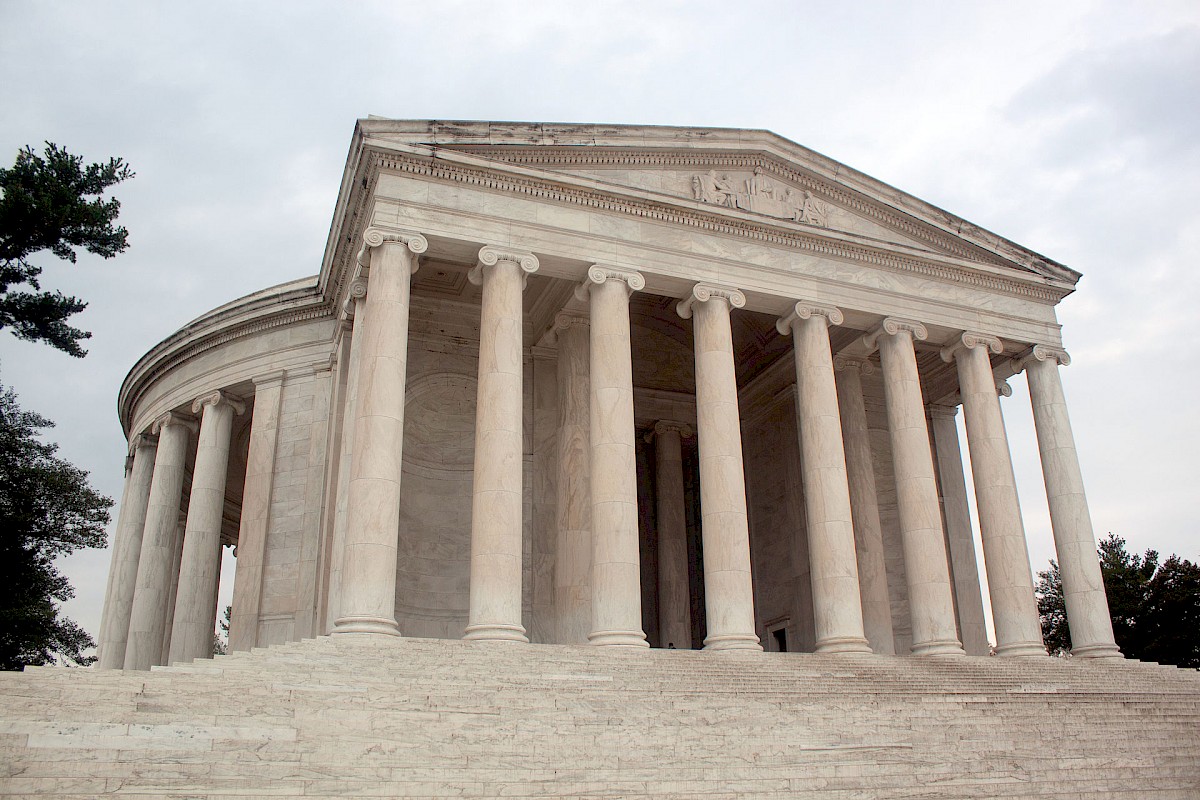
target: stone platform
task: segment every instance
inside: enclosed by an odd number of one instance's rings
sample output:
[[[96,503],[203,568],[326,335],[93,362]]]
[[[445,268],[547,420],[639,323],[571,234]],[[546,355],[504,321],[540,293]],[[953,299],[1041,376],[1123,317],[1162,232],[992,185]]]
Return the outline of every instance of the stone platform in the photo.
[[[840,655],[712,653],[345,636],[319,639],[145,672],[40,668],[0,675],[0,797],[22,797],[383,797],[834,798],[1200,798],[1200,673],[1140,663],[981,658],[935,659]]]

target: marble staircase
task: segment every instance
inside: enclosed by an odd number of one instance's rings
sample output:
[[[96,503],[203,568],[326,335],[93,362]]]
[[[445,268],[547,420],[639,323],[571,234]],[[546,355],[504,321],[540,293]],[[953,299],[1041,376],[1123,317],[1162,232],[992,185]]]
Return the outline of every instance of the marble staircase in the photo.
[[[89,798],[108,795],[174,798],[344,797],[685,798],[1042,798],[1200,798],[1200,673],[1138,662],[1090,663],[1082,660],[938,659],[643,650],[347,636],[318,639],[144,672],[39,668],[0,675],[0,797]]]

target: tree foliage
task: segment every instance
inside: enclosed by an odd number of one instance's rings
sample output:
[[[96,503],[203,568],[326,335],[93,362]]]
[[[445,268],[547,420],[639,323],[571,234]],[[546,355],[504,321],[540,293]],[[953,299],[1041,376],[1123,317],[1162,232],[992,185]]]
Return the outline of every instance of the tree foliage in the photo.
[[[42,271],[27,258],[47,249],[57,257],[75,263],[77,246],[107,260],[128,248],[126,228],[114,225],[121,204],[114,198],[104,199],[100,196],[112,186],[135,175],[121,158],[111,158],[108,162],[83,165],[83,159],[47,141],[44,156],[27,147],[19,151],[12,169],[0,169],[0,328],[8,327],[20,339],[43,342],[79,358],[86,354],[79,343],[92,334],[69,325],[66,320],[87,306],[75,297],[42,290],[38,279]]]
[[[1149,549],[1142,555],[1127,552],[1124,538],[1111,534],[1099,543],[1098,551],[1116,643],[1127,657],[1187,667],[1200,667],[1200,566],[1174,555],[1161,562],[1158,552]],[[1036,590],[1044,640],[1052,653],[1070,652],[1071,642],[1067,623],[1059,565],[1051,560],[1051,569],[1039,572]]]
[[[88,483],[86,472],[55,456],[57,445],[40,441],[38,431],[54,424],[36,413],[20,410],[14,391],[0,386],[0,669],[10,670],[54,662],[57,654],[80,664],[90,664],[95,658],[83,656],[83,651],[95,645],[90,635],[70,619],[60,616],[57,603],[74,596],[67,579],[56,570],[53,560],[82,548],[105,546],[105,531],[112,500],[96,492]]]

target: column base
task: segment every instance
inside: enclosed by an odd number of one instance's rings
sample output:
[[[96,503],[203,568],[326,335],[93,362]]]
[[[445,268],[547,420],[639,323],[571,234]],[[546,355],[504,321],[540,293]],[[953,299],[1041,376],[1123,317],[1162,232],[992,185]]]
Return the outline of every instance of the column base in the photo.
[[[1077,648],[1072,647],[1071,652],[1073,657],[1096,659],[1122,659],[1126,658],[1115,643],[1104,643],[1106,644],[1088,645]]]
[[[588,642],[595,646],[621,646],[643,648],[649,648],[644,632],[637,630],[629,631],[595,631],[588,634]]]
[[[397,636],[401,635],[396,620],[387,618],[366,616],[350,616],[337,619],[330,635],[353,634],[363,634]]]
[[[858,637],[831,637],[818,642],[815,648],[815,653],[840,653],[863,654],[872,654],[873,651],[867,639]]]
[[[755,634],[723,634],[705,638],[703,650],[708,651],[715,651],[736,650],[762,652],[763,648]]]
[[[1002,657],[1023,657],[1027,658],[1036,657],[1048,657],[1047,651],[1044,645],[1039,642],[1017,642],[998,646],[995,651],[996,655]]]
[[[525,629],[519,625],[499,623],[481,623],[467,626],[462,639],[474,641],[508,641],[525,643],[529,642]]]
[[[966,655],[961,643],[956,640],[936,640],[917,644],[913,644],[910,649],[913,656],[920,656],[957,657]]]

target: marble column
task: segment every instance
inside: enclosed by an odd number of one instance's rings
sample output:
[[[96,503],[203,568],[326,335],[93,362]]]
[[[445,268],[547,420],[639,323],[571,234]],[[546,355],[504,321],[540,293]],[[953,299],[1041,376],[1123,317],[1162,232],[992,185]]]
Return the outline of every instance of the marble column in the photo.
[[[332,631],[340,614],[341,587],[344,563],[349,494],[350,473],[354,452],[355,411],[361,379],[362,343],[368,309],[363,301],[367,292],[367,281],[361,277],[350,286],[343,313],[352,323],[349,331],[342,334],[350,339],[345,390],[342,409],[342,430],[338,456],[339,460],[334,498],[333,528],[330,561],[329,597],[324,629]]]
[[[400,634],[395,618],[396,565],[398,552],[410,292],[411,278],[418,268],[418,256],[427,250],[427,240],[418,233],[368,229],[364,236],[364,250],[369,252],[369,282],[362,303],[368,310],[363,327],[359,369],[348,492],[347,519],[334,634]]]
[[[160,653],[155,663],[165,665],[169,663],[170,644],[172,639],[174,615],[178,596],[179,572],[181,562],[186,519],[186,512],[181,511],[177,519],[174,540],[168,573],[171,577],[170,585],[166,592],[167,604],[164,615],[165,622],[160,647]]]
[[[924,326],[918,322],[887,317],[864,341],[869,349],[879,348],[882,366],[896,487],[900,527],[908,587],[913,639],[911,649],[914,655],[964,655],[957,637],[952,593],[940,514],[939,502],[913,340],[924,340],[928,335]]]
[[[996,655],[1001,656],[1026,656],[1045,655],[1013,468],[988,352],[1001,353],[1003,348],[998,338],[970,332],[962,334],[954,344],[941,350],[942,359],[956,364],[964,413],[996,640]]]
[[[872,652],[865,636],[847,472],[828,326],[844,321],[840,309],[801,301],[785,316],[775,322],[779,333],[793,336],[797,384],[797,420],[801,449],[801,463],[807,524],[817,652]]]
[[[1027,375],[1054,539],[1062,581],[1073,656],[1117,659],[1122,654],[1115,642],[1082,476],[1058,368],[1071,364],[1066,351],[1038,345],[1023,362]]]
[[[694,317],[694,342],[696,373],[697,430],[700,468],[702,533],[704,560],[707,630],[705,650],[737,649],[762,651],[755,627],[748,526],[739,408],[730,319],[731,309],[744,307],[746,298],[738,289],[697,283],[689,296],[678,303],[676,312],[685,319]]]
[[[588,316],[580,313],[561,312],[556,318],[558,408],[556,510],[556,549],[554,577],[556,628],[556,642],[563,644],[584,644],[591,630],[591,587],[592,537],[590,479],[590,340]]]
[[[834,360],[835,376],[852,514],[864,632],[873,652],[880,654],[895,654],[895,648],[882,533],[870,437],[860,375],[874,373],[875,367],[865,359],[838,355]]]
[[[214,632],[211,620],[216,606],[221,554],[221,535],[233,418],[246,409],[241,401],[220,390],[197,399],[191,407],[194,414],[202,413],[185,530],[168,663],[184,662],[211,657]]]
[[[594,645],[648,647],[641,623],[640,561],[630,319],[628,307],[630,294],[646,285],[641,274],[593,264],[584,282],[576,289],[576,298],[590,302],[590,460],[592,527],[592,627],[587,639]]]
[[[985,656],[990,654],[978,569],[978,561],[974,545],[960,445],[955,418],[958,411],[958,406],[930,405],[928,412],[942,497],[943,520],[945,524],[959,628],[960,639],[968,655]]]
[[[238,539],[229,636],[229,651],[246,651],[256,646],[261,604],[266,541],[270,525],[271,502],[285,372],[281,370],[252,378],[255,390],[253,406]]]
[[[691,426],[679,422],[659,421],[654,425],[656,513],[656,526],[658,553],[658,610],[661,646],[673,645],[676,649],[691,649],[691,605],[682,447],[682,439],[694,436]]]
[[[166,625],[179,515],[189,437],[196,427],[194,421],[169,411],[154,421],[150,433],[159,437],[151,483],[128,632],[124,668],[146,670],[161,662],[162,646]]]
[[[523,389],[522,378],[523,318],[522,294],[526,276],[538,270],[538,259],[530,253],[515,253],[486,246],[479,251],[478,264],[468,275],[473,284],[482,286],[482,296],[472,506],[469,617],[464,639],[528,642],[522,619],[523,512]]]
[[[115,533],[114,550],[102,626],[103,631],[98,666],[102,669],[120,669],[124,667],[130,619],[157,447],[157,440],[145,433],[133,437],[130,448],[132,460]]]

